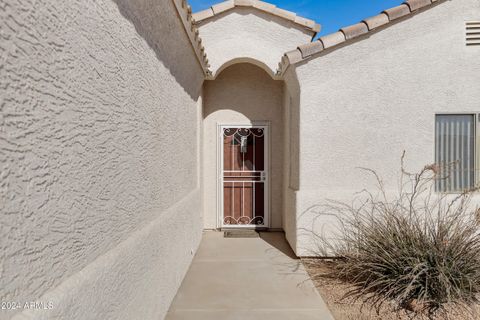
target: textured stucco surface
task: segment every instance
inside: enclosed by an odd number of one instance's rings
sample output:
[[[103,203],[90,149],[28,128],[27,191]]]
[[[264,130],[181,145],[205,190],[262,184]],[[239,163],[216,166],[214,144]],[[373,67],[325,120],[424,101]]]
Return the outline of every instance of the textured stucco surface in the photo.
[[[387,182],[387,189],[395,189],[400,166],[401,151],[406,150],[406,164],[413,172],[434,161],[434,112],[478,112],[480,105],[480,48],[465,47],[465,21],[477,19],[480,15],[480,0],[454,0],[444,2],[428,10],[354,43],[318,57],[297,67],[297,74],[301,89],[300,98],[300,185],[296,197],[297,231],[311,229],[329,231],[329,217],[318,218],[309,208],[327,199],[350,200],[354,192],[373,185],[373,180],[355,167],[367,167],[377,170]],[[309,255],[311,235],[304,232],[304,236],[298,234],[296,252],[301,255]]]
[[[23,318],[88,319],[160,319],[167,310],[195,251],[201,235],[201,196],[199,180],[199,146],[200,106],[197,102],[203,80],[203,74],[171,1],[137,0],[64,1],[42,0],[36,1],[0,0],[0,210],[0,296],[2,301],[42,301],[52,299],[58,303],[51,312],[34,311]],[[10,318],[14,313],[1,310],[0,319]]]
[[[284,53],[294,49],[299,45],[310,42],[312,35],[293,23],[281,18],[250,8],[237,7],[215,17],[199,25],[200,34],[206,49],[213,74],[216,75],[223,66],[232,60],[246,58],[255,60],[265,65],[267,70],[272,74],[276,71]]]
[[[283,189],[283,227],[286,238],[292,248],[296,247],[297,234],[296,213],[296,201],[295,196],[299,186],[299,129],[300,121],[299,117],[300,89],[294,68],[290,68],[284,76],[284,91],[283,100],[284,112],[284,166],[283,170],[284,174]]]
[[[205,105],[202,113],[202,71],[171,1],[144,0],[56,1],[52,0],[0,0],[0,297],[2,301],[53,301],[53,311],[0,312],[0,319],[158,319],[164,316],[200,241],[202,226],[216,228],[217,178],[217,123],[249,124],[253,121],[271,121],[271,200],[272,228],[285,228],[287,239],[298,255],[312,255],[311,231],[328,231],[336,222],[328,217],[318,217],[311,208],[327,199],[347,200],[372,182],[356,166],[375,168],[389,182],[396,180],[401,152],[407,150],[407,166],[414,170],[434,161],[434,112],[478,112],[480,105],[480,48],[465,46],[464,21],[480,19],[480,0],[451,0],[358,41],[322,55],[287,71],[285,81],[275,81],[259,67],[243,63],[225,67],[237,61],[253,61],[273,72],[284,53],[310,40],[310,35],[282,19],[240,7],[208,21],[199,28],[215,76],[220,69],[217,79],[204,84]],[[207,213],[202,224],[202,209]]]
[[[249,125],[256,121],[270,121],[270,160],[271,224],[271,228],[282,228],[283,140],[283,81],[272,80],[270,76],[263,70],[251,64],[235,64],[222,72],[216,80],[204,82],[204,112],[203,135],[204,139],[203,148],[204,159],[203,163],[204,189],[204,222],[206,228],[217,228],[217,151],[217,143],[218,139],[217,124]]]
[[[196,190],[165,211],[145,227],[132,233],[129,238],[72,276],[42,297],[41,301],[52,301],[54,308],[49,311],[40,311],[30,310],[16,316],[12,320],[46,319],[76,319],[87,320],[110,319],[162,319],[187,271],[198,245],[200,218],[197,211],[201,204],[199,191]]]

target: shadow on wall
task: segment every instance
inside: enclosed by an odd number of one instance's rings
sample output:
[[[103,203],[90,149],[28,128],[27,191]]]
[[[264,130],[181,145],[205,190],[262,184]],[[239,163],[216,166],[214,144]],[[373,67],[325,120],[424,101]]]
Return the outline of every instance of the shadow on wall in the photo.
[[[205,119],[211,114],[221,110],[233,110],[240,113],[245,117],[252,121],[257,120],[269,120],[282,111],[283,81],[273,80],[271,76],[263,69],[251,63],[239,63],[227,67],[213,80],[205,82],[205,105],[203,117]]]
[[[172,1],[138,0],[112,0],[117,6],[121,14],[133,24],[138,34],[147,42],[149,46],[155,53],[157,57],[170,72],[195,102],[200,95],[204,76],[203,71],[192,48],[183,26]]]

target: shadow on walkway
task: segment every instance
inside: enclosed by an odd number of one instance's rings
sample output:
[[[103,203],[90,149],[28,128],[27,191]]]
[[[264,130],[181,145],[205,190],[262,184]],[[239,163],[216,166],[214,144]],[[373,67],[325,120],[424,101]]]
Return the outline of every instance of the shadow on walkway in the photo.
[[[166,318],[168,320],[201,320],[205,319],[240,320],[272,319],[279,320],[295,319],[310,320],[334,320],[307,274],[300,260],[296,258],[281,232],[261,233],[260,238],[224,238],[222,232],[205,232],[200,247],[188,272],[172,304]]]

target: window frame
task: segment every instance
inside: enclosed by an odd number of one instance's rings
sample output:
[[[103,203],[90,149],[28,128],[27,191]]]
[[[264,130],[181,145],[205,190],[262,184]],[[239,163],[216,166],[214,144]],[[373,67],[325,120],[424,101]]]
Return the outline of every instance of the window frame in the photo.
[[[466,112],[435,112],[433,122],[433,163],[437,164],[436,163],[437,146],[436,139],[436,120],[437,116],[445,116],[452,115],[450,116],[461,115],[466,115],[473,116],[474,126],[473,125],[474,135],[473,133],[474,139],[473,147],[474,159],[473,167],[474,173],[474,180],[473,182],[474,188],[480,180],[479,166],[480,160],[480,123],[479,125],[480,117],[479,113],[464,111]],[[462,191],[437,191],[435,187],[434,193],[457,195],[462,193]]]

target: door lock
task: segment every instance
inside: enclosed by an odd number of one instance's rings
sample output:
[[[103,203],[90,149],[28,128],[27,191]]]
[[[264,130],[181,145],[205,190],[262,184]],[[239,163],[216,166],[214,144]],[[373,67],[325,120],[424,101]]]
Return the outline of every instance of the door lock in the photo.
[[[262,171],[260,175],[260,181],[265,182],[266,180],[266,172],[264,171]]]

